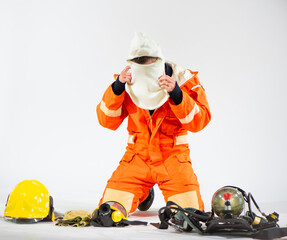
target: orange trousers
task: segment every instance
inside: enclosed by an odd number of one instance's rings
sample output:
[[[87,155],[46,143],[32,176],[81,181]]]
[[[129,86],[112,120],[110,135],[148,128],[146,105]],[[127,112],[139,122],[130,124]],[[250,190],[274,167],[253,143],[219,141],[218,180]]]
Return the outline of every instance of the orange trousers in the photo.
[[[204,205],[200,193],[197,178],[192,168],[189,154],[189,150],[172,155],[168,157],[160,163],[155,166],[150,164],[148,160],[144,159],[140,154],[133,153],[128,150],[122,159],[119,165],[112,175],[108,182],[102,198],[100,201],[99,205],[107,201],[117,201],[123,204],[129,213],[133,212],[137,209],[138,205],[148,197],[149,191],[155,184],[158,184],[159,188],[163,193],[165,201],[174,201],[182,207],[192,207],[197,209],[204,210]]]

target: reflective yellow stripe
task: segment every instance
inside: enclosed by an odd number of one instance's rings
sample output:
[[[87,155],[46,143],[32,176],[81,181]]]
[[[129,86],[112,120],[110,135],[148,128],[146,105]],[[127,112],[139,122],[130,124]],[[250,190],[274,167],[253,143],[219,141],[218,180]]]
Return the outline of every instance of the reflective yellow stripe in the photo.
[[[111,110],[107,108],[105,102],[103,101],[101,101],[100,108],[104,113],[106,115],[110,117],[117,117],[121,116],[122,108],[121,106],[119,109],[115,110]]]
[[[175,145],[188,144],[188,135],[186,134],[187,135],[183,135],[177,136],[175,138]]]
[[[200,111],[199,108],[195,102],[195,105],[191,112],[184,118],[178,120],[183,124],[187,124],[191,122],[196,114]]]
[[[168,201],[172,201],[176,203],[182,207],[183,208],[191,207],[197,209],[199,209],[199,205],[198,201],[197,192],[195,191],[191,191],[187,192],[174,195],[168,198]]]
[[[107,188],[104,195],[102,202],[104,203],[108,201],[116,201],[120,203],[126,208],[126,209],[128,213],[131,209],[134,196],[135,195],[129,192]]]

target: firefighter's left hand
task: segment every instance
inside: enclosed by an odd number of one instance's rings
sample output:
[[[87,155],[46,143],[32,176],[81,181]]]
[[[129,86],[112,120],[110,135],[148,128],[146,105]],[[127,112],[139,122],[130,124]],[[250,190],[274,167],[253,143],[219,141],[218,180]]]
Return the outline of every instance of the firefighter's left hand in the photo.
[[[174,79],[167,75],[161,75],[163,76],[159,77],[158,82],[159,82],[159,86],[163,89],[165,89],[169,92],[170,92],[175,89],[176,83],[175,79]]]

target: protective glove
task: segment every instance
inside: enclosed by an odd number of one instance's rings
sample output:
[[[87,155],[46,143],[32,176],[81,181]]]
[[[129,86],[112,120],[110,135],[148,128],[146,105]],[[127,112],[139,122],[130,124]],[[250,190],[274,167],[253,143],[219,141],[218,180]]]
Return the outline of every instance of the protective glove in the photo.
[[[57,219],[56,226],[64,226],[81,227],[90,226],[91,219],[91,215],[89,212],[81,210],[72,210],[65,213],[63,218],[61,219]]]

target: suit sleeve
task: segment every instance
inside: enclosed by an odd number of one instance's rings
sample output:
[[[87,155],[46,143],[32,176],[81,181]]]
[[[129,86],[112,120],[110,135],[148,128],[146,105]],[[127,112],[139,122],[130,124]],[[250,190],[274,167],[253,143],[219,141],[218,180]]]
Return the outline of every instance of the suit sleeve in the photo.
[[[116,95],[113,90],[111,85],[110,85],[105,92],[101,101],[97,106],[97,114],[100,125],[104,127],[112,130],[116,130],[127,116],[128,115],[123,103],[124,103],[125,95],[125,91],[119,95]]]
[[[195,75],[180,87],[182,91],[182,102],[177,105],[170,99],[169,102],[172,110],[184,128],[192,132],[197,132],[201,130],[210,122],[211,116],[209,106],[206,97],[205,90],[201,85],[197,76],[197,72],[190,72]]]

